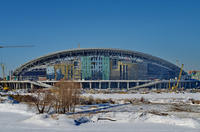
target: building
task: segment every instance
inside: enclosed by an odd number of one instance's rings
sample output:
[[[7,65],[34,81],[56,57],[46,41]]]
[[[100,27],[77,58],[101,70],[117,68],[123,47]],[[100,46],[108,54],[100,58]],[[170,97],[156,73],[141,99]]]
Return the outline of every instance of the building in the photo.
[[[190,71],[188,72],[192,79],[200,80],[200,71]]]
[[[167,79],[173,79],[179,76],[180,68],[173,64],[167,61],[157,57],[143,53],[134,51],[117,49],[103,48],[80,48],[76,49],[61,51],[57,52],[40,57],[22,65],[14,71],[14,76],[18,77],[20,81],[21,80],[38,80],[41,78],[45,78],[49,80],[153,80],[158,79],[162,80]],[[188,74],[185,72],[183,72],[183,76]]]

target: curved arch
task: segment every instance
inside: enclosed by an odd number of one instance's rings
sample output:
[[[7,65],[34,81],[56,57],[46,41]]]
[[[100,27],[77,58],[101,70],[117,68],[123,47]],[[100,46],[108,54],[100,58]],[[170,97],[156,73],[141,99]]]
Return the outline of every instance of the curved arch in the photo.
[[[107,54],[108,56],[115,55],[131,57],[135,57],[150,61],[169,68],[174,71],[177,72],[181,69],[180,68],[173,64],[169,62],[158,57],[157,57],[147,54],[135,51],[118,49],[108,48],[81,48],[77,49],[73,49],[61,51],[45,55],[30,61],[24,64],[18,68],[14,71],[14,75],[18,76],[19,75],[23,72],[27,70],[32,67],[43,65],[46,62],[50,62],[51,60],[63,58],[67,57],[80,56],[80,55],[84,56],[88,55],[101,54]]]

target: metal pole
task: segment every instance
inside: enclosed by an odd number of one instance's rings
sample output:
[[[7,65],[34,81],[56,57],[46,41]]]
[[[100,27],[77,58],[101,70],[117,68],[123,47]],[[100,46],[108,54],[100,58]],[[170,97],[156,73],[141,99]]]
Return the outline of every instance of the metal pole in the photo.
[[[99,89],[101,89],[101,82],[99,80]]]
[[[127,82],[127,90],[129,90],[129,82]]]
[[[89,84],[90,89],[92,89],[92,83],[90,81]]]

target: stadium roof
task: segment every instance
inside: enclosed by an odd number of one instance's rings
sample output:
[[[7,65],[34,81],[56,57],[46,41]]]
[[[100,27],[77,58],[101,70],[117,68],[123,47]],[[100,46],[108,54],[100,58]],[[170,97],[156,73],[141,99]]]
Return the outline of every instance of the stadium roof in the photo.
[[[173,64],[169,62],[158,57],[157,57],[147,54],[140,52],[135,51],[118,49],[108,48],[79,48],[77,49],[73,49],[61,51],[56,52],[45,55],[30,61],[24,64],[15,70],[14,75],[18,75],[22,72],[32,67],[42,65],[46,62],[50,62],[51,60],[68,57],[77,56],[82,56],[98,54],[98,55],[100,54],[109,55],[107,56],[115,55],[131,57],[136,57],[141,59],[150,61],[158,64],[169,68],[175,71],[179,71],[180,69],[180,68]]]

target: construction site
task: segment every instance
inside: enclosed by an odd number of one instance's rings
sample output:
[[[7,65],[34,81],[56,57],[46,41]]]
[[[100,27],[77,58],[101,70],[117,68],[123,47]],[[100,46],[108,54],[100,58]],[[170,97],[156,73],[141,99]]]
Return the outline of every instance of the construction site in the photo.
[[[191,71],[188,73],[184,71],[184,64],[178,66],[167,61],[144,53],[126,50],[116,49],[95,48],[85,49],[78,48],[78,49],[67,50],[53,53],[32,60],[20,66],[8,75],[5,71],[5,65],[1,63],[2,78],[0,81],[0,115],[3,122],[1,124],[8,122],[14,125],[8,128],[13,131],[18,130],[35,129],[45,131],[51,131],[55,129],[61,131],[66,129],[71,130],[77,130],[77,126],[85,131],[99,129],[107,131],[107,127],[120,126],[119,130],[126,129],[126,124],[131,128],[127,129],[132,131],[132,127],[137,130],[146,130],[145,126],[150,126],[150,131],[158,130],[160,126],[169,127],[173,130],[187,130],[198,131],[200,127],[200,111],[199,107],[200,101],[199,95],[200,89],[200,82],[198,78],[198,71]],[[21,121],[16,125],[16,119]],[[30,125],[29,129],[23,126]],[[4,124],[0,126],[4,128]]]
[[[139,52],[126,50],[116,49],[95,48],[85,49],[78,48],[78,49],[67,50],[53,53],[38,58],[30,61],[17,68],[11,75],[5,76],[5,67],[3,63],[1,63],[2,75],[2,80],[0,83],[0,87],[6,87],[12,89],[19,89],[48,88],[54,86],[55,83],[59,81],[75,81],[81,83],[81,89],[116,90],[137,90],[142,88],[153,89],[191,89],[200,87],[200,83],[198,79],[192,79],[190,75],[183,70],[184,64],[180,67],[165,60],[146,54]]]
[[[0,25],[0,132],[121,132],[200,132],[200,61],[198,61],[200,57],[199,51],[200,47],[200,20],[199,16],[200,10],[200,0],[79,0],[2,0],[0,3],[0,14],[1,18]]]

